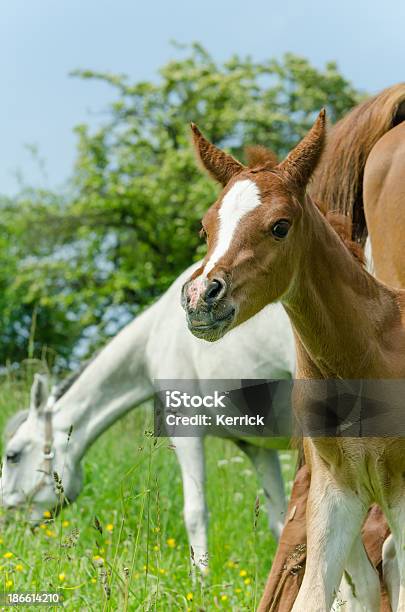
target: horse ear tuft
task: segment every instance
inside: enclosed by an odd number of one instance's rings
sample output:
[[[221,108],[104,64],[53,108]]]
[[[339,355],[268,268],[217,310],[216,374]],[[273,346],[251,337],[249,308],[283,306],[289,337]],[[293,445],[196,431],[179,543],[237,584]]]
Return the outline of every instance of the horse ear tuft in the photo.
[[[271,169],[277,165],[279,161],[276,154],[274,152],[262,145],[250,145],[245,147],[245,156],[247,160],[249,168],[254,168],[258,166],[265,166],[270,169]]]
[[[205,138],[195,123],[191,123],[191,127],[193,142],[197,157],[203,167],[213,179],[225,186],[231,178],[240,172],[246,167],[230,155],[226,153],[210,142]]]
[[[38,412],[44,408],[48,399],[49,392],[48,387],[48,380],[47,376],[40,374],[35,374],[33,384],[31,388],[31,395],[30,410],[34,410]]]

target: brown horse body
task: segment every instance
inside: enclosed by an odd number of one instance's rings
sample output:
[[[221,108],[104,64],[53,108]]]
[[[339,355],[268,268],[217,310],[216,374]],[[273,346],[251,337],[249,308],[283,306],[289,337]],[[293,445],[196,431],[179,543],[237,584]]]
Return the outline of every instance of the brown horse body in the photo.
[[[392,129],[377,142],[367,160],[364,177],[364,209],[367,227],[370,238],[375,276],[391,286],[405,288],[405,122]]]
[[[280,299],[288,312],[297,336],[298,378],[313,379],[384,379],[405,378],[405,293],[391,290],[364,271],[305,192],[308,181],[321,154],[324,136],[324,119],[321,114],[312,131],[281,164],[272,170],[264,165],[251,171],[208,143],[195,128],[195,141],[201,159],[207,170],[226,186],[223,194],[204,219],[205,230],[208,235],[208,253],[203,265],[185,285],[183,295],[190,328],[199,337],[214,340],[253,315],[267,303]],[[311,483],[308,504],[308,554],[305,576],[293,611],[329,611],[350,552],[358,548],[359,555],[364,554],[360,538],[361,526],[370,504],[377,502],[383,508],[396,540],[401,578],[398,610],[405,610],[405,535],[402,528],[405,516],[405,497],[402,490],[405,470],[405,440],[384,438],[306,438],[305,455],[311,470]],[[370,566],[364,597],[367,611],[378,610],[378,578]],[[296,396],[297,413],[305,418],[309,399],[300,391]]]

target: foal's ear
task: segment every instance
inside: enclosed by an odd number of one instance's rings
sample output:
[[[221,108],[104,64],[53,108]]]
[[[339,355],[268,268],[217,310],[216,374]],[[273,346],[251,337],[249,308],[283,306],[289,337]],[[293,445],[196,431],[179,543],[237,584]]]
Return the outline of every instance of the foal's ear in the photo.
[[[244,166],[234,158],[211,143],[205,138],[195,124],[191,122],[193,141],[197,156],[203,167],[208,173],[212,177],[224,186],[228,183],[231,178],[243,170]]]
[[[322,109],[311,129],[295,148],[289,154],[285,159],[278,167],[287,177],[297,189],[305,189],[312,174],[320,158],[324,146],[326,134],[326,110]]]
[[[34,380],[33,384],[31,388],[31,394],[30,411],[38,412],[44,408],[48,399],[49,392],[48,389],[48,378],[44,375],[39,374],[35,374]]]

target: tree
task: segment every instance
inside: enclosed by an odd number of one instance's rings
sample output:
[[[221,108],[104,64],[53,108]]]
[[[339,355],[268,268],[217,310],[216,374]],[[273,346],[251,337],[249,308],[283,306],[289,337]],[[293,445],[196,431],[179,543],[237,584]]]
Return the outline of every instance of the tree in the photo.
[[[84,124],[77,127],[77,156],[69,194],[31,194],[24,198],[24,214],[21,220],[21,197],[14,205],[20,209],[19,238],[25,243],[21,253],[23,262],[12,285],[16,301],[21,290],[25,296],[25,306],[36,313],[37,320],[49,318],[48,326],[37,330],[36,340],[38,346],[46,342],[66,358],[78,341],[89,337],[100,343],[159,296],[185,267],[201,256],[204,250],[199,237],[200,217],[216,196],[216,187],[197,169],[190,144],[189,123],[194,120],[212,141],[242,159],[245,144],[264,144],[282,156],[303,136],[321,107],[326,106],[331,121],[336,121],[360,100],[360,94],[339,72],[334,62],[316,70],[306,59],[287,54],[282,61],[270,60],[261,63],[235,56],[220,65],[197,43],[183,52],[185,57],[171,61],[162,68],[157,81],[131,83],[125,76],[84,71],[74,73],[81,79],[102,79],[115,89],[116,97],[102,126],[94,131]],[[7,342],[5,352],[14,359],[12,342]],[[28,321],[17,335],[27,339]],[[65,325],[69,338],[62,332]]]

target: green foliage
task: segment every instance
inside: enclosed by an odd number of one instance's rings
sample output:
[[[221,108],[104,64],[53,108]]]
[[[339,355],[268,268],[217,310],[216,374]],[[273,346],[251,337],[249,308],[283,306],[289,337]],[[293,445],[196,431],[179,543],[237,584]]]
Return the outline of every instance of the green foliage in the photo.
[[[98,79],[110,84],[116,90],[116,97],[101,126],[93,130],[84,124],[76,128],[78,141],[76,162],[68,195],[29,192],[14,203],[15,240],[20,241],[15,255],[24,263],[17,270],[15,258],[8,262],[2,274],[7,288],[8,306],[3,297],[0,306],[2,313],[12,304],[14,318],[0,328],[1,343],[0,360],[20,358],[20,347],[26,347],[35,310],[37,348],[45,343],[67,359],[77,341],[84,337],[97,338],[97,342],[116,332],[119,327],[161,294],[184,268],[203,254],[203,247],[198,235],[201,215],[216,197],[216,187],[197,169],[190,144],[189,123],[194,120],[212,141],[242,158],[244,144],[264,144],[283,156],[306,131],[322,106],[327,107],[330,120],[335,121],[360,100],[359,93],[340,74],[334,62],[317,70],[304,59],[288,54],[281,61],[270,60],[259,63],[235,56],[220,65],[197,43],[183,52],[184,58],[171,61],[161,69],[159,78],[153,81],[132,83],[124,76],[82,71],[75,74],[84,79]]]

